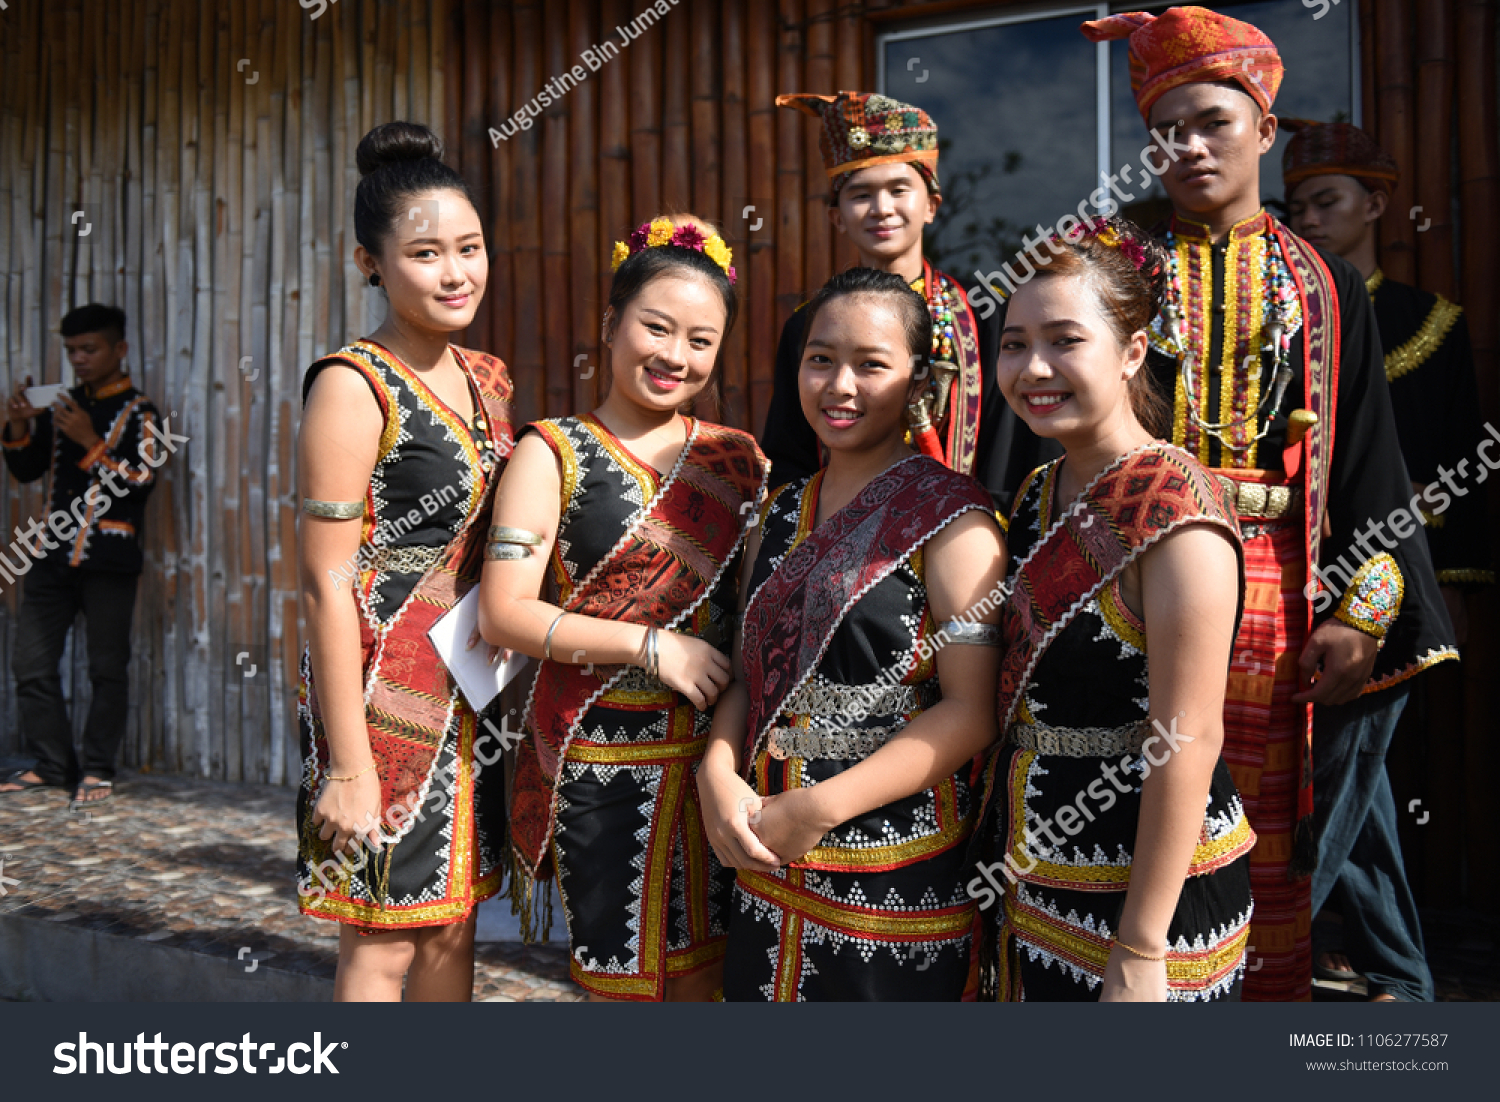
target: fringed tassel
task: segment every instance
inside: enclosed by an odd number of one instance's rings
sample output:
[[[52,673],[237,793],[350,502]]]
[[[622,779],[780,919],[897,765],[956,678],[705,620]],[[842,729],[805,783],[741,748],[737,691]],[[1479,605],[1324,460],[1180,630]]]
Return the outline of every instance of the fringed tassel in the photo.
[[[1317,866],[1317,844],[1313,827],[1313,816],[1304,816],[1299,818],[1294,828],[1292,850],[1288,867],[1288,879],[1297,880],[1311,877]]]
[[[508,849],[509,871],[509,883],[502,897],[510,898],[512,914],[518,916],[523,941],[528,944],[548,941],[553,922],[551,896],[551,878],[540,881],[532,877],[512,847]],[[540,937],[536,936],[540,926]]]

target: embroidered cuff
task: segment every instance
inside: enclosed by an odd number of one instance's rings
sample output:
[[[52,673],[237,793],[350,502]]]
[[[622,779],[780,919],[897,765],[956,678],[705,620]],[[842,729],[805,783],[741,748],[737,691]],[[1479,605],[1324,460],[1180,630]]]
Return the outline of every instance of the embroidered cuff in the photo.
[[[1381,552],[1366,562],[1356,571],[1334,615],[1339,620],[1377,639],[1382,639],[1398,616],[1404,593],[1404,582],[1399,566],[1389,554]]]
[[[1440,585],[1451,586],[1474,585],[1494,585],[1495,576],[1493,571],[1476,569],[1446,569],[1437,571],[1437,579]]]
[[[79,460],[77,466],[82,470],[89,470],[106,454],[106,443],[101,440],[86,452],[83,458]]]
[[[12,440],[8,438],[0,439],[0,445],[9,450],[18,450],[26,447],[30,444],[31,440],[29,432],[18,440]]]

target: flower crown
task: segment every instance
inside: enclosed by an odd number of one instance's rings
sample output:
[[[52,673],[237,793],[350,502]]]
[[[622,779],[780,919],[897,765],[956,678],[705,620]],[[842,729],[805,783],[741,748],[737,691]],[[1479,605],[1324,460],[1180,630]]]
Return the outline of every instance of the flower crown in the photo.
[[[1109,247],[1121,250],[1139,272],[1144,266],[1148,256],[1139,241],[1127,233],[1122,233],[1119,228],[1108,219],[1100,216],[1077,225],[1061,237],[1069,243],[1080,244],[1091,237]],[[1144,274],[1155,277],[1158,266],[1153,266],[1153,270]]]
[[[617,241],[614,246],[610,270],[615,272],[628,257],[648,248],[669,245],[692,249],[704,253],[724,270],[731,285],[737,282],[737,273],[732,265],[732,251],[717,233],[707,237],[693,224],[675,225],[670,219],[662,217],[643,224],[632,233],[627,242]]]

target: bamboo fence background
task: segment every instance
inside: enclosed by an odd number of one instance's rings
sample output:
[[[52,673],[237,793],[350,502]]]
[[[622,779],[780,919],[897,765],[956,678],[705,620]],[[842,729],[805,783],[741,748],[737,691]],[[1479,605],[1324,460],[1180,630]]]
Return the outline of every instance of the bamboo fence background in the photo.
[[[133,375],[190,441],[168,466],[154,496],[138,610],[127,765],[281,784],[296,778],[294,682],[299,651],[292,452],[304,366],[378,323],[378,298],[360,282],[351,262],[355,143],[374,123],[405,117],[431,124],[479,195],[493,259],[488,294],[464,343],[498,353],[513,367],[520,418],[559,415],[593,403],[597,338],[611,243],[657,211],[689,209],[718,222],[735,252],[743,314],[726,350],[724,421],[758,430],[769,398],[775,345],[786,316],[830,273],[854,259],[827,223],[815,125],[772,104],[779,91],[870,87],[875,75],[875,35],[883,28],[1016,6],[980,0],[679,0],[669,13],[515,136],[494,144],[488,136],[544,86],[650,6],[646,0],[332,0],[318,18],[294,0],[117,0],[12,0],[0,20],[0,340],[5,390],[24,373],[55,381],[64,365],[56,324],[67,308],[93,299],[118,303],[129,313]],[[1359,0],[1365,121],[1407,171],[1381,232],[1385,269],[1465,303],[1473,330],[1486,415],[1500,424],[1500,284],[1491,257],[1500,236],[1500,108],[1495,77],[1497,0]],[[1495,715],[1495,599],[1480,599],[1466,672],[1467,730],[1442,770],[1467,784],[1470,837],[1496,813],[1486,717]],[[0,755],[19,749],[8,668],[18,596],[0,591],[0,659],[7,666],[0,708]],[[0,530],[7,531],[42,509],[41,484],[0,488]],[[78,647],[69,660],[77,697],[88,692]],[[1422,234],[1404,212],[1420,204],[1433,226]],[[80,209],[93,230],[83,238],[70,218]]]

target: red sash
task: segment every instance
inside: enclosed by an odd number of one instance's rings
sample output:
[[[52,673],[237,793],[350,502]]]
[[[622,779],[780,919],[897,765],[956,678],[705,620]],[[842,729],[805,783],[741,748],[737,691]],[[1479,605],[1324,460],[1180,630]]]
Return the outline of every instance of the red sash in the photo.
[[[1100,474],[1057,522],[1053,523],[1016,569],[1014,585],[1002,616],[1004,644],[997,707],[1003,730],[1007,729],[1042,654],[1086,604],[1132,561],[1169,532],[1191,523],[1212,523],[1231,530],[1238,551],[1240,544],[1232,498],[1220,482],[1182,449],[1155,442],[1125,455]],[[1240,601],[1243,608],[1243,568]]]
[[[954,311],[954,331],[951,338],[958,373],[950,384],[946,423],[913,433],[913,443],[921,452],[964,474],[973,474],[977,450],[981,403],[982,368],[979,351],[977,323],[962,287],[949,276],[935,268],[923,258],[924,290],[931,311],[943,301],[940,289],[946,290],[956,305]]]
[[[911,456],[874,478],[849,504],[827,519],[789,553],[748,601],[742,625],[741,659],[750,701],[744,769],[749,772],[766,733],[779,714],[784,701],[815,671],[840,623],[860,598],[947,524],[969,510],[994,508],[988,492],[973,479],[956,473],[927,456]]]
[[[710,595],[736,555],[751,523],[752,509],[764,494],[769,467],[752,438],[737,430],[697,421],[679,464],[608,555],[567,598],[563,610],[597,618],[685,631],[699,605]],[[626,667],[589,667],[544,660],[538,670],[525,720],[533,736],[519,747],[511,811],[511,836],[518,856],[533,880],[546,875],[545,860],[555,821],[555,789],[561,761],[584,713],[625,671]]]
[[[388,836],[399,840],[416,822],[409,817],[423,799],[439,749],[455,714],[472,714],[426,633],[480,580],[484,529],[488,521],[499,476],[498,467],[439,561],[427,569],[392,622],[380,630],[361,617],[361,641],[365,682],[366,724],[381,786],[383,828]],[[477,388],[489,425],[490,436],[502,461],[513,449],[510,403],[513,388],[504,364],[495,356],[454,347],[455,358]],[[356,341],[356,345],[390,365],[395,363],[378,345]],[[370,369],[356,358],[333,357],[367,375]],[[315,692],[308,701],[314,715],[322,719]],[[318,756],[318,770],[326,770],[326,751]],[[395,373],[406,375],[397,363]],[[386,817],[397,806],[401,811]]]

